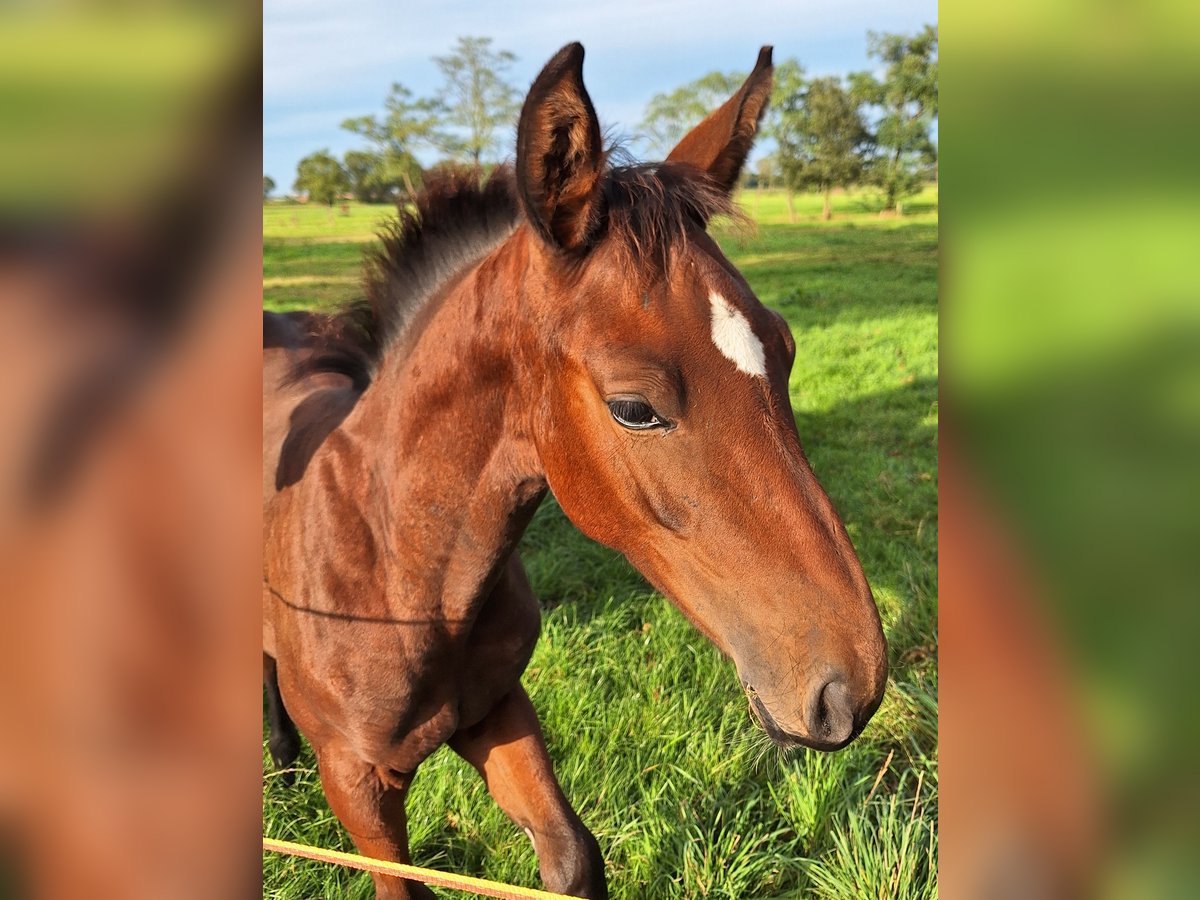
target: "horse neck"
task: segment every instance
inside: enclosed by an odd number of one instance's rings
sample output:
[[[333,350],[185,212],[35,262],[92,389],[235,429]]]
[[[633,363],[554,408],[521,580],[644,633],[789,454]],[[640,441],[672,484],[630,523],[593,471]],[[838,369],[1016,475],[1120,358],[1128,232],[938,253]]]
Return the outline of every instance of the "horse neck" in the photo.
[[[337,479],[361,510],[385,570],[387,595],[451,619],[466,619],[509,556],[547,487],[526,423],[528,401],[522,403],[520,353],[520,294],[529,259],[524,236],[519,232],[431,299],[409,327],[412,337],[401,337],[381,361],[377,376],[348,417],[322,448],[348,476]],[[329,482],[324,490],[340,490]]]

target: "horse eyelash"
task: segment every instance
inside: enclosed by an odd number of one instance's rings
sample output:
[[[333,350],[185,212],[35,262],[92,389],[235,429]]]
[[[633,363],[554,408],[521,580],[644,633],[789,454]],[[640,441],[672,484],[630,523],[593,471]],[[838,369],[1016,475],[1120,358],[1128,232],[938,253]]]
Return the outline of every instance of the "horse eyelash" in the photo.
[[[656,429],[671,430],[675,427],[675,423],[660,415],[647,401],[622,398],[610,401],[608,405],[611,413],[625,427],[635,430],[647,431]],[[642,407],[649,409],[654,421],[643,425],[635,424],[627,425],[623,423],[635,421],[635,407]]]

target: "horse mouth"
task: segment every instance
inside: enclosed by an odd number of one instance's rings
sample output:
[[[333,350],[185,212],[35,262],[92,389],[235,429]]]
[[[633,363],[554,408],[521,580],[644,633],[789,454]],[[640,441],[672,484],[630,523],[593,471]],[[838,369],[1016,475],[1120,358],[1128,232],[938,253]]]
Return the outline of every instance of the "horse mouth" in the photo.
[[[862,725],[855,727],[845,739],[837,741],[829,741],[787,731],[780,727],[752,686],[743,682],[743,688],[747,696],[752,717],[764,730],[773,743],[783,749],[788,750],[800,747],[825,752],[836,751],[846,746],[854,740],[862,730]]]

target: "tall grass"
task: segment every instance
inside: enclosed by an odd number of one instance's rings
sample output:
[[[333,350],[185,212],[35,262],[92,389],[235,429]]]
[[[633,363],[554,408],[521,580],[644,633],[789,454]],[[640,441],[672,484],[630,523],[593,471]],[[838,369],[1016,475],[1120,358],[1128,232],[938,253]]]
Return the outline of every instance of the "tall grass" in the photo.
[[[563,789],[601,843],[614,898],[737,897],[936,898],[937,811],[936,442],[937,416],[937,194],[918,196],[905,217],[880,219],[869,195],[839,195],[831,223],[819,221],[820,197],[797,197],[794,225],[780,193],[758,194],[755,232],[715,227],[717,239],[763,301],[785,313],[799,348],[790,384],[794,411],[812,466],[844,518],[877,598],[890,646],[892,673],[884,704],[861,738],[839,754],[781,753],[752,725],[732,667],[619,556],[583,538],[550,497],[533,520],[520,548],[544,610],[542,636],[523,680],[541,717]],[[444,748],[422,766],[409,797],[410,841],[416,863],[522,884],[537,885],[537,863],[528,839],[497,810],[475,772]],[[264,241],[264,299],[268,307],[331,306],[354,295],[358,256],[383,208],[352,207],[349,223],[326,229],[328,210],[269,208]],[[264,754],[264,829],[269,835],[353,850],[321,796],[310,749],[304,750],[295,786],[283,787]],[[271,856],[264,860],[266,897],[371,897],[370,878],[313,863]],[[755,215],[753,191],[742,202]]]

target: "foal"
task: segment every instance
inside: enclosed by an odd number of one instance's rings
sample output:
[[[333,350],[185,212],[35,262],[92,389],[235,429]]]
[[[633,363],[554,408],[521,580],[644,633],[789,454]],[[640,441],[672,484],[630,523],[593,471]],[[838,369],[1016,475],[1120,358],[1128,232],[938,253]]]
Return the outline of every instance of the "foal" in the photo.
[[[389,234],[369,269],[367,305],[339,317],[264,317],[264,649],[275,761],[286,766],[299,750],[293,721],[314,746],[327,801],[365,855],[407,862],[405,795],[419,764],[445,742],[478,769],[499,806],[533,839],[547,888],[589,898],[606,897],[601,852],[556,782],[537,717],[519,680],[539,633],[539,612],[514,546],[548,488],[583,533],[620,551],[734,662],[754,714],[777,743],[832,750],[851,741],[878,707],[886,681],[886,648],[873,598],[844,527],[806,462],[791,412],[787,383],[795,346],[783,318],[764,308],[704,229],[710,217],[727,211],[772,86],[769,47],[739,92],[690,132],[661,165],[608,166],[595,113],[582,81],[583,47],[572,43],[557,54],[535,80],[520,115],[514,173],[500,172],[482,186],[462,179],[435,184]],[[422,886],[376,875],[379,897],[430,896]]]

